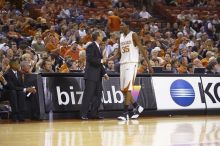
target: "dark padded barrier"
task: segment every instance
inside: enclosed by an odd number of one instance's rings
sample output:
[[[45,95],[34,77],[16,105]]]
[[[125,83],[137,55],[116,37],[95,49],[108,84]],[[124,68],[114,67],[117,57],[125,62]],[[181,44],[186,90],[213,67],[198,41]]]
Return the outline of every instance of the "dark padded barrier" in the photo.
[[[30,85],[34,85],[37,87],[38,93],[35,95],[37,100],[35,104],[38,104],[37,113],[40,119],[48,119],[52,112],[54,118],[79,118],[79,110],[82,98],[82,92],[84,88],[84,84],[83,73],[68,73],[64,74],[54,73],[45,73],[43,74],[38,74],[30,75],[26,80]],[[139,104],[143,106],[145,109],[143,113],[143,116],[149,115],[153,116],[164,115],[201,114],[213,114],[218,112],[220,108],[215,108],[203,110],[195,109],[179,110],[181,109],[171,110],[157,110],[157,105],[155,96],[154,89],[152,82],[152,77],[191,77],[200,77],[204,77],[219,78],[220,75],[185,75],[163,74],[155,74],[151,75],[147,74],[137,75],[135,83],[135,90],[131,92]],[[122,94],[119,89],[119,74],[110,74],[110,80],[106,81],[103,80],[103,101],[100,107],[101,111],[105,117],[115,117],[119,115],[123,110],[123,99]],[[201,99],[204,103],[207,95],[204,91],[202,81],[200,85],[198,85],[200,90]],[[163,92],[163,90],[160,91]]]

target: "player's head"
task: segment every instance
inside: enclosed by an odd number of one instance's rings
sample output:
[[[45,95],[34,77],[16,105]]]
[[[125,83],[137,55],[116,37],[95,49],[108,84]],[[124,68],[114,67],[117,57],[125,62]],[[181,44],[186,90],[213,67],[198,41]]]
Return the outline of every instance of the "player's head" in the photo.
[[[126,22],[121,22],[120,29],[121,32],[123,33],[127,33],[129,30],[128,24],[124,23]]]

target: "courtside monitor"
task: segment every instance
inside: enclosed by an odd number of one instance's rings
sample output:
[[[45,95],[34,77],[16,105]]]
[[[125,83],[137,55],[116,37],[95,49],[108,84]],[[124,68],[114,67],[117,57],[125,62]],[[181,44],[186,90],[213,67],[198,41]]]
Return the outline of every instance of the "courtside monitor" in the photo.
[[[194,74],[204,74],[205,72],[205,68],[194,68]]]

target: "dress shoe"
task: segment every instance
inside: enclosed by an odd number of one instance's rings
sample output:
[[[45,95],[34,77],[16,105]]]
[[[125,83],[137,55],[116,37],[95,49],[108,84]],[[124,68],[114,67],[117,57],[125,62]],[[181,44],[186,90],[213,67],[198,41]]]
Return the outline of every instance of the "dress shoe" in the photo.
[[[88,120],[88,117],[86,116],[81,116],[81,119],[84,120]]]

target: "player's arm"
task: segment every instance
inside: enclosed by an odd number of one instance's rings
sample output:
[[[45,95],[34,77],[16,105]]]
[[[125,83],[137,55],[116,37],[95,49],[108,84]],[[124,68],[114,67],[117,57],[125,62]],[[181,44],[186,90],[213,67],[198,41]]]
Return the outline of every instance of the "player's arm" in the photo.
[[[108,60],[115,60],[119,58],[120,58],[121,55],[120,50],[121,49],[117,48],[116,49],[113,56],[107,59]]]
[[[138,35],[135,33],[133,33],[132,36],[134,43],[140,50],[141,53],[148,64],[149,70],[152,74],[153,72],[153,70],[150,63],[149,59],[147,55],[147,53],[143,47],[139,38],[138,39]]]

